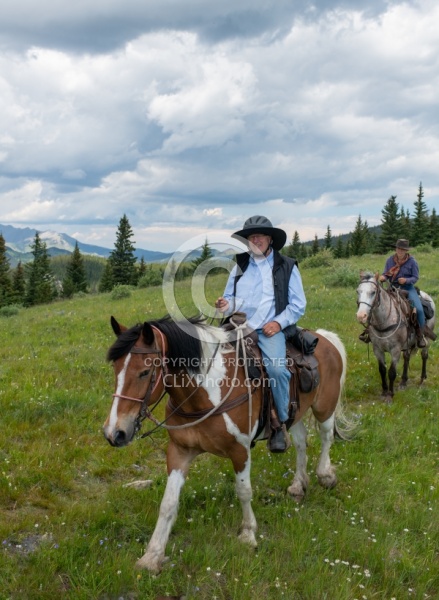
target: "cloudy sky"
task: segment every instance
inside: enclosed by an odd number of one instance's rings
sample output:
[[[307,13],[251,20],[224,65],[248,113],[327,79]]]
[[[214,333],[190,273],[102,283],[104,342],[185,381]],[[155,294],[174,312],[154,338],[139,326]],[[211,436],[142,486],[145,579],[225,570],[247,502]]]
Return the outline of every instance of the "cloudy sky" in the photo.
[[[329,224],[334,235],[352,230],[359,215],[371,225],[380,224],[382,208],[391,194],[411,212],[421,180],[428,209],[439,206],[439,120],[438,115],[439,67],[439,5],[436,0],[406,1],[308,0],[143,0],[17,0],[3,4],[0,25],[0,223],[68,233],[83,242],[112,248],[118,223],[124,213],[129,217],[137,247],[171,252],[195,236],[207,235],[208,241],[241,228],[244,220],[253,214],[265,214],[291,238],[297,229],[302,242],[324,235]]]

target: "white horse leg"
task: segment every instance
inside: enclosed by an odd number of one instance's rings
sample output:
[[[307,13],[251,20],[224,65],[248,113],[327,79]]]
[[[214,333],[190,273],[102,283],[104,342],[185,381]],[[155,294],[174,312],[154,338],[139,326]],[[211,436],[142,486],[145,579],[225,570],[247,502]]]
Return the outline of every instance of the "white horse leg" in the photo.
[[[251,506],[252,494],[252,490],[250,477],[251,463],[251,455],[249,451],[247,461],[246,461],[244,470],[235,474],[236,493],[240,501],[243,514],[243,518],[239,536],[239,540],[255,548],[257,547],[257,543],[255,535],[257,528],[257,523]]]
[[[327,489],[332,489],[337,483],[337,479],[334,468],[330,460],[330,451],[334,438],[334,426],[335,414],[322,423],[317,424],[319,425],[321,444],[321,451],[316,472],[320,485]]]
[[[147,569],[154,573],[159,573],[165,560],[165,550],[171,530],[177,516],[180,493],[185,482],[185,478],[181,470],[173,470],[169,475],[164,495],[160,506],[159,517],[155,528],[144,555],[136,562],[136,567],[142,569]]]
[[[299,503],[304,497],[309,484],[309,477],[307,473],[307,431],[302,421],[300,421],[293,425],[290,431],[296,451],[296,469],[295,476],[291,485],[286,491]]]

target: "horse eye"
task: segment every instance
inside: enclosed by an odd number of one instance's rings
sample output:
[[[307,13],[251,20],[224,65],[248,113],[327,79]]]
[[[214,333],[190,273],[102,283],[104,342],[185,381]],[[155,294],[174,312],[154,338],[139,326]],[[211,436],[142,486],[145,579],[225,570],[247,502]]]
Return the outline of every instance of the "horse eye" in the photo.
[[[146,378],[149,375],[150,371],[151,370],[145,370],[143,371],[139,374],[139,378],[142,379]]]

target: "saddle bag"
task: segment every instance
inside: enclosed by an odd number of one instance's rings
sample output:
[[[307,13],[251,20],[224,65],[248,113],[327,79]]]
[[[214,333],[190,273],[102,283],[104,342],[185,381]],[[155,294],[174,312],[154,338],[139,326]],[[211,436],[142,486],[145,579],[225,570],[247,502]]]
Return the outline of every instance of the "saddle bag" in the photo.
[[[288,340],[293,346],[303,354],[313,354],[317,345],[318,341],[318,337],[313,334],[309,331],[300,327],[296,327],[296,331]]]
[[[434,313],[432,305],[429,300],[426,299],[421,296],[420,298],[422,306],[423,306],[424,313],[426,320],[427,320],[431,319],[434,315]]]
[[[287,364],[289,369],[293,376],[297,376],[298,383],[300,391],[304,393],[308,393],[315,389],[320,384],[320,377],[318,369],[318,361],[315,356],[311,354],[305,355],[290,345],[287,346]]]

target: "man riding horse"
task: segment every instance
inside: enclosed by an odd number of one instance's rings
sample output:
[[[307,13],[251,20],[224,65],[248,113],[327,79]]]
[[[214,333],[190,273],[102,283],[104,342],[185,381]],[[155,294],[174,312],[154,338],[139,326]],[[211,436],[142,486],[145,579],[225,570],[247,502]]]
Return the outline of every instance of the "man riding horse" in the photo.
[[[409,253],[409,242],[405,239],[398,239],[395,245],[395,253],[387,259],[383,272],[379,279],[381,282],[388,281],[392,288],[400,289],[407,292],[408,301],[415,310],[417,321],[415,325],[417,342],[418,348],[424,348],[426,345],[425,335],[433,340],[436,339],[436,335],[426,326],[426,321],[424,311],[419,294],[415,286],[419,278],[419,267],[417,262],[413,256]],[[369,337],[366,329],[360,336],[360,340],[368,343]]]
[[[283,452],[291,445],[285,424],[288,418],[290,372],[286,364],[286,339],[295,333],[295,325],[305,311],[306,301],[301,278],[296,260],[280,254],[280,250],[285,244],[287,236],[284,230],[274,227],[268,218],[262,216],[253,216],[246,220],[242,229],[231,236],[245,242],[250,250],[236,256],[237,263],[231,272],[223,296],[217,299],[215,307],[226,315],[237,310],[246,313],[249,326],[258,333],[260,349],[269,378],[273,381],[272,390],[275,405],[281,425],[276,430],[269,441],[269,447],[272,452]]]

